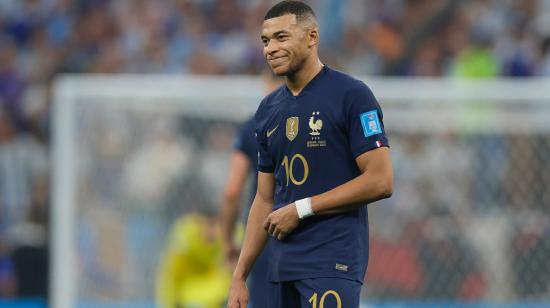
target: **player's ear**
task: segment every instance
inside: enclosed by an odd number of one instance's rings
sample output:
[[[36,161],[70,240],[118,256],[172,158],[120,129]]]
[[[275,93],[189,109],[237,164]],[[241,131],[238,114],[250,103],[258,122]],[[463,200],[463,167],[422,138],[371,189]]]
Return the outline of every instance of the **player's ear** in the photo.
[[[315,46],[318,45],[319,39],[319,30],[317,27],[313,27],[307,30],[308,46],[310,48]]]

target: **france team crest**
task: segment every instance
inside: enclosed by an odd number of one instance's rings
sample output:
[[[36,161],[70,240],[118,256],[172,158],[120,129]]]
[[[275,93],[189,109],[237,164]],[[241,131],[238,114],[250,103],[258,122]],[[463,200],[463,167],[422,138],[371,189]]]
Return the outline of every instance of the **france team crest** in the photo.
[[[363,130],[365,137],[369,137],[373,135],[380,134],[382,133],[382,129],[380,123],[377,110],[373,110],[373,111],[366,112],[361,114],[360,117],[362,125]]]

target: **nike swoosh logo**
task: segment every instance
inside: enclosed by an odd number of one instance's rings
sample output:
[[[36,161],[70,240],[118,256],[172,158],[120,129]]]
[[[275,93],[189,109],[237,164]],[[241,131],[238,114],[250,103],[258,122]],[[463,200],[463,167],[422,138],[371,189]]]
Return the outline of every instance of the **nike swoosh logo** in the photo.
[[[271,130],[268,130],[267,132],[267,136],[268,138],[276,131],[279,126],[278,124],[276,127]]]

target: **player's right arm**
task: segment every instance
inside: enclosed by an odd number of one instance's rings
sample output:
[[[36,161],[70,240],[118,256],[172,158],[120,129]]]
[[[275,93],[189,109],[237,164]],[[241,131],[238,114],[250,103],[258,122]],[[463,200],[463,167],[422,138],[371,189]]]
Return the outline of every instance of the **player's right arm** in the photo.
[[[266,244],[267,238],[267,233],[263,227],[263,223],[272,210],[274,199],[275,181],[273,173],[258,172],[258,187],[248,218],[244,241],[236,268],[234,272],[228,302],[228,308],[246,308],[248,301],[248,291],[246,287],[246,280],[254,263]]]
[[[223,237],[225,257],[229,264],[234,265],[235,261],[238,256],[238,248],[234,241],[234,231],[239,213],[239,206],[240,200],[245,183],[249,173],[251,163],[246,155],[242,152],[237,150],[232,155],[229,174],[224,191],[222,202],[222,210],[221,217]]]

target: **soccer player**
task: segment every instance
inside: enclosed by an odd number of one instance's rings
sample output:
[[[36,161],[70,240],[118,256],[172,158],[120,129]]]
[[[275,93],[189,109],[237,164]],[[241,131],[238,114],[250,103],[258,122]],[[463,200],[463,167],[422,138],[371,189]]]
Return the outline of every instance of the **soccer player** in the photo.
[[[227,298],[227,292],[231,278],[230,269],[223,266],[222,238],[216,214],[210,206],[203,204],[196,210],[178,218],[172,227],[168,239],[168,243],[160,263],[156,279],[156,308],[192,307],[217,308],[224,304]]]
[[[229,174],[224,191],[222,202],[221,220],[225,257],[229,264],[235,264],[237,259],[239,250],[238,246],[234,241],[234,232],[239,212],[239,206],[247,178],[251,176],[253,180],[252,190],[255,194],[257,185],[257,172],[258,150],[255,135],[255,124],[254,117],[252,117],[244,123],[239,132],[235,141],[233,153],[231,157]],[[248,277],[247,284],[250,291],[250,295],[249,308],[262,308],[267,306],[267,293],[268,287],[267,268],[268,264],[266,252],[264,250],[257,259]],[[264,82],[266,92],[269,93],[281,86],[281,78],[268,71],[262,75]]]
[[[259,151],[257,192],[250,211],[243,247],[232,279],[228,307],[245,308],[249,297],[245,281],[256,259],[268,241],[269,269],[268,276],[271,282],[268,307],[290,308],[295,307],[359,307],[360,291],[368,260],[368,217],[366,204],[391,196],[393,178],[387,139],[384,131],[382,111],[371,91],[364,83],[322,64],[318,56],[319,30],[314,13],[308,5],[298,1],[283,1],[272,7],[264,18],[261,37],[264,44],[264,54],[269,65],[276,75],[283,76],[286,84],[263,99],[255,115],[257,140]]]

